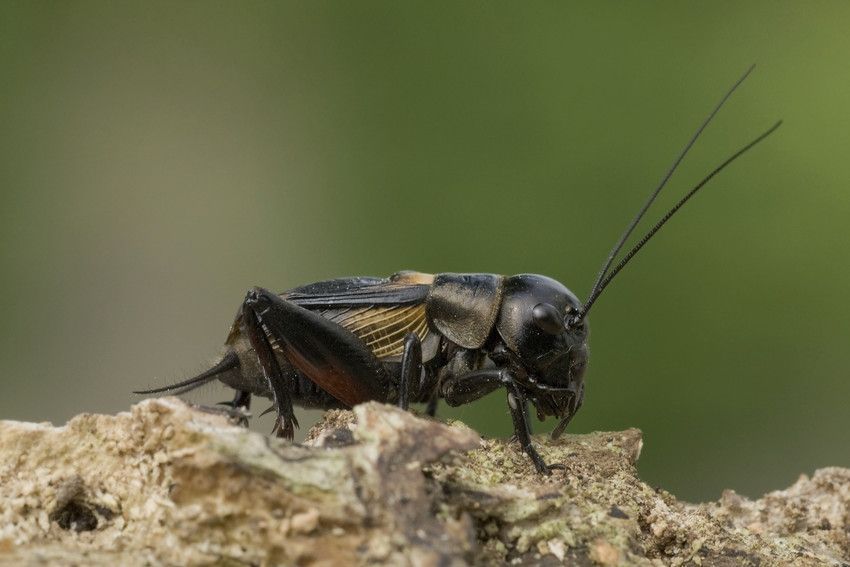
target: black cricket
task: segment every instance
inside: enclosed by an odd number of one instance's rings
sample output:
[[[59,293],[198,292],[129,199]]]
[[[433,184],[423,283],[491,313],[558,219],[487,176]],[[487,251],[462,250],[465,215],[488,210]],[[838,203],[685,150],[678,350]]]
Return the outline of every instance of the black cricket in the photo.
[[[684,203],[724,168],[778,128],[781,121],[730,156],[689,191],[612,269],[613,262],[637,224],[706,126],[751,71],[752,66],[725,95],[693,135],[608,256],[584,305],[562,284],[545,276],[529,274],[513,275],[399,272],[388,278],[354,277],[318,282],[278,294],[259,287],[248,291],[225,343],[224,356],[212,368],[195,377],[167,387],[135,392],[141,394],[184,393],[217,379],[237,391],[233,400],[225,403],[235,415],[247,416],[252,394],[272,399],[277,418],[272,433],[291,439],[297,424],[292,405],[313,408],[347,408],[371,400],[397,404],[406,410],[409,403],[426,403],[430,416],[435,414],[439,398],[454,406],[468,403],[504,387],[516,437],[540,474],[562,465],[547,465],[532,443],[527,404],[532,403],[540,420],[553,415],[560,420],[551,435],[557,439],[581,406],[584,398],[584,376],[588,360],[588,313],[604,289],[631,259]]]

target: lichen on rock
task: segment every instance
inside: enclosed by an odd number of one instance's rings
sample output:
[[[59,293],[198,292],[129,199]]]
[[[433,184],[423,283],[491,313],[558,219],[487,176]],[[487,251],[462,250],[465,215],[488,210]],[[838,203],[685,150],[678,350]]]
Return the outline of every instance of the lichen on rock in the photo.
[[[0,565],[73,563],[98,565],[199,564],[252,565],[484,565],[495,564],[650,565],[847,565],[850,554],[850,470],[837,468],[823,469],[788,488],[751,501],[728,490],[717,503],[687,504],[640,481],[634,466],[643,444],[639,430],[566,436],[557,442],[537,440],[546,461],[565,465],[550,476],[539,476],[516,444],[505,440],[483,440],[465,425],[421,418],[393,407],[371,403],[346,411],[330,411],[300,446],[254,433],[172,398],[145,401],[118,415],[79,415],[64,426],[0,421]]]

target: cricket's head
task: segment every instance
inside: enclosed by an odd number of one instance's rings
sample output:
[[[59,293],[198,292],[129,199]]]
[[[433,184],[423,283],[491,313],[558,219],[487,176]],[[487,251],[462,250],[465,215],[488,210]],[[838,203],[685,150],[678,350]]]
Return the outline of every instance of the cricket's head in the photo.
[[[548,416],[556,416],[565,426],[581,406],[584,393],[584,376],[588,359],[588,326],[585,320],[575,320],[581,309],[581,303],[575,295],[562,284],[548,277],[534,274],[520,274],[506,279],[504,293],[496,328],[508,352],[502,354],[514,377],[527,398],[534,406],[541,421]]]

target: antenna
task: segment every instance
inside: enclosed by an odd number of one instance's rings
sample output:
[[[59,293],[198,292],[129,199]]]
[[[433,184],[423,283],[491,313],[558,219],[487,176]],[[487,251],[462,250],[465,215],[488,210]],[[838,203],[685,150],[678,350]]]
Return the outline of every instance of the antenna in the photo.
[[[584,319],[597,299],[614,278],[643,247],[680,208],[716,175],[739,157],[769,136],[782,124],[781,119],[762,134],[738,150],[709,173],[682,198],[659,220],[606,276],[596,285],[579,313],[571,320],[577,323]]]
[[[637,225],[653,202],[675,172],[679,165],[705,129],[729,98],[751,73],[755,67],[753,63],[726,93],[708,116],[702,123],[676,158],[659,183],[610,252],[591,289],[589,296],[594,297],[598,295],[598,289],[613,261]]]

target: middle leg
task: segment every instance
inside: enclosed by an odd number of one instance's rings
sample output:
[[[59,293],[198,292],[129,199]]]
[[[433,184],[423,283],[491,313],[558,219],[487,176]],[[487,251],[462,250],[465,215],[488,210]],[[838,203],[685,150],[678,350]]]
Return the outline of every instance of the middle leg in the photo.
[[[402,358],[399,386],[399,391],[398,406],[404,410],[408,409],[410,397],[410,388],[411,384],[418,383],[422,370],[422,354],[420,341],[417,335],[411,332],[406,336]]]

